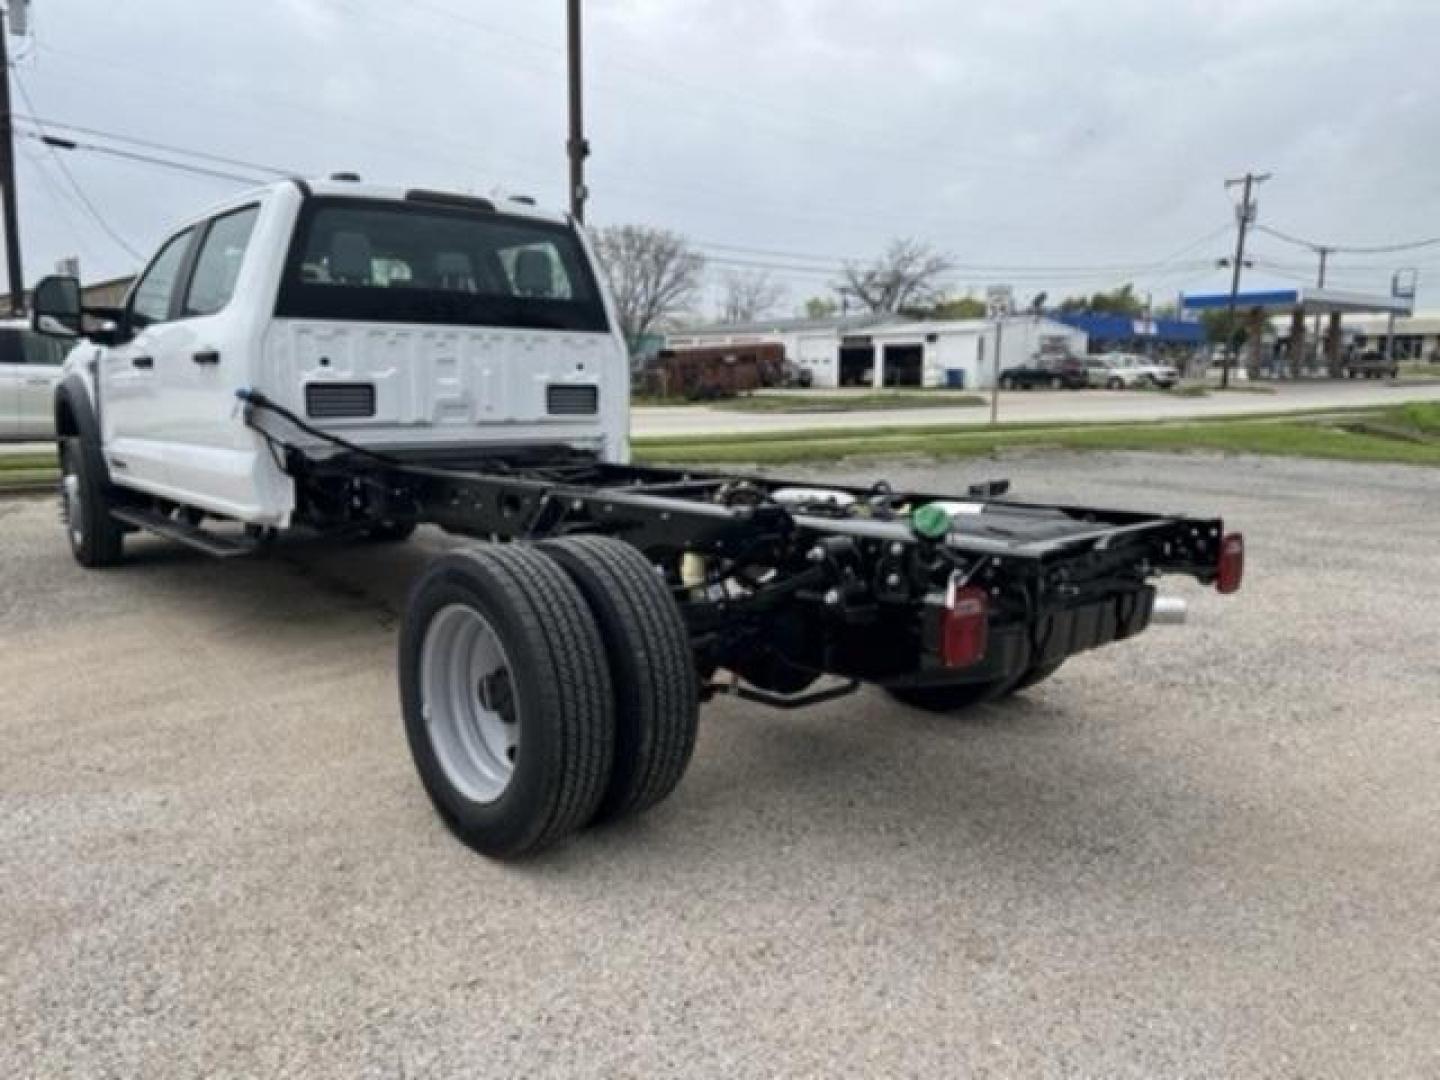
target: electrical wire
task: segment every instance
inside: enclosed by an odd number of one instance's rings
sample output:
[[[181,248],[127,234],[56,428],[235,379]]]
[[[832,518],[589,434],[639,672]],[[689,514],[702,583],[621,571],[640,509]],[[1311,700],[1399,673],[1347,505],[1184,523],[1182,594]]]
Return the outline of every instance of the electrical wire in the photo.
[[[144,256],[121,236],[98,210],[78,182],[55,147],[44,140],[42,127],[40,139],[50,149],[52,158],[65,178],[82,208],[111,240],[137,262],[143,262]],[[33,115],[37,111],[35,107],[19,71],[14,70],[14,84]]]
[[[48,118],[20,113],[12,113],[14,118],[34,125],[43,129],[70,131],[102,138],[115,142],[242,168],[284,176],[294,175],[296,170],[283,168],[181,147]]]
[[[1440,237],[1433,237],[1415,241],[1384,245],[1355,245],[1351,246],[1324,244],[1303,239],[1265,225],[1257,224],[1255,229],[1282,241],[1307,248],[1318,253],[1322,252],[1352,254],[1387,254],[1396,253],[1440,245]]]

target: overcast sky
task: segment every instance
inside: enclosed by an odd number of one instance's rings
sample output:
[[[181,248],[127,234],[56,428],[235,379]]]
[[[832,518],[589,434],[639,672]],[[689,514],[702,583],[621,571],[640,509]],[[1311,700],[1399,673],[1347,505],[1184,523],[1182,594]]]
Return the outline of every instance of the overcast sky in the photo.
[[[1234,245],[1232,202],[1221,182],[1248,169],[1274,174],[1259,192],[1261,224],[1329,244],[1370,245],[1440,236],[1440,2],[1412,0],[587,0],[586,78],[592,223],[641,222],[680,230],[714,259],[771,264],[790,288],[790,305],[826,290],[838,258],[866,258],[898,235],[928,240],[956,260],[955,292],[1012,282],[1022,302],[1043,288],[1053,297],[1132,281],[1159,300],[1229,285],[1212,263]],[[369,180],[472,190],[526,192],[553,206],[565,200],[564,0],[32,0],[32,35],[10,43],[20,85],[16,113],[310,174],[353,168]],[[79,254],[88,281],[129,271],[167,226],[240,188],[238,181],[179,173],[82,150],[63,153],[79,194],[41,143],[21,137],[18,164],[26,276],[33,281],[64,255]],[[1396,266],[1420,267],[1423,303],[1440,283],[1440,246],[1400,255],[1332,256],[1332,285],[1383,290]],[[1315,255],[1262,233],[1246,285],[1313,282]],[[67,129],[69,137],[152,153]],[[89,216],[83,197],[107,220],[112,238]]]

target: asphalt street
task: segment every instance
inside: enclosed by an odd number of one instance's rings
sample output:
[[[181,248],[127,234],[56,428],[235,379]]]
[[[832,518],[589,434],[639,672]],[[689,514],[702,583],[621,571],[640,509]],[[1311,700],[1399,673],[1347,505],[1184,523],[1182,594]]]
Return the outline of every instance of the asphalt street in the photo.
[[[1002,422],[1090,422],[1196,418],[1395,404],[1400,402],[1440,400],[1440,380],[1409,380],[1400,384],[1366,381],[1324,381],[1264,384],[1263,388],[1274,392],[1212,392],[1208,397],[1188,397],[1138,391],[1017,391],[1001,393],[1000,418]],[[638,437],[758,433],[783,430],[989,423],[989,407],[941,407],[813,413],[735,412],[719,408],[687,407],[636,408],[632,414],[632,434]]]
[[[873,691],[792,715],[725,700],[706,708],[695,763],[674,797],[634,823],[587,832],[536,862],[507,868],[482,860],[448,836],[424,800],[403,744],[394,677],[395,628],[408,582],[446,539],[428,530],[401,549],[288,542],[268,561],[216,563],[153,539],[132,540],[126,566],[92,574],[71,563],[50,500],[0,502],[0,1076],[11,1077],[457,1077],[858,1076],[1411,1078],[1440,1075],[1440,477],[1434,471],[1287,460],[1131,455],[1023,455],[956,465],[886,465],[893,482],[939,490],[1007,474],[1021,497],[1224,515],[1249,538],[1249,582],[1235,598],[1176,582],[1169,591],[1192,600],[1191,621],[1077,659],[1024,696],[956,718],[911,712]]]

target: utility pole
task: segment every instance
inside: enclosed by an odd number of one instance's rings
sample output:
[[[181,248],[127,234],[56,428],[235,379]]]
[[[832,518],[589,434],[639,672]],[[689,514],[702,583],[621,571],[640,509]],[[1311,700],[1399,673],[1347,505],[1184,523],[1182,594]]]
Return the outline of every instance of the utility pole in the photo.
[[[1270,174],[1255,174],[1248,172],[1242,178],[1225,180],[1226,190],[1237,185],[1243,185],[1242,199],[1237,211],[1238,226],[1236,251],[1233,263],[1232,280],[1228,305],[1227,329],[1229,338],[1222,372],[1221,389],[1228,388],[1229,378],[1237,336],[1235,326],[1235,311],[1244,256],[1244,249],[1247,231],[1255,216],[1255,205],[1252,199],[1253,187],[1270,179]]]
[[[20,314],[24,308],[24,285],[21,261],[15,172],[13,128],[10,91],[10,65],[8,51],[9,28],[5,24],[5,13],[0,11],[0,68],[4,69],[0,77],[0,184],[3,188],[3,228],[5,236],[7,273],[12,314]]]
[[[1328,256],[1333,253],[1334,249],[1323,245],[1317,245],[1314,249],[1319,257],[1319,265],[1317,279],[1317,288],[1323,288],[1325,284]],[[1312,334],[1317,362],[1321,357],[1321,315],[1317,312],[1314,318],[1313,330]],[[1304,358],[1297,358],[1299,362]]]
[[[583,121],[582,66],[582,24],[581,0],[568,0],[568,60],[569,132],[567,147],[569,162],[569,198],[571,214],[577,222],[583,224],[585,204],[588,196],[584,179],[584,162],[589,153],[589,145],[584,136]]]

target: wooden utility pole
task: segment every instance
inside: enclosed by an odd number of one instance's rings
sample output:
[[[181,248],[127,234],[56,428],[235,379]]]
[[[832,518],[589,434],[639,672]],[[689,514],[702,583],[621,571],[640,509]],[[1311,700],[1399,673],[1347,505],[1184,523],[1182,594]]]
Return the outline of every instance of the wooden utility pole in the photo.
[[[1269,179],[1270,174],[1255,174],[1247,172],[1242,178],[1225,180],[1226,189],[1238,185],[1243,185],[1242,199],[1237,211],[1238,226],[1236,252],[1233,263],[1231,288],[1227,308],[1227,334],[1229,338],[1222,372],[1221,389],[1228,388],[1230,374],[1237,335],[1235,331],[1235,312],[1247,231],[1254,218],[1255,208],[1252,198],[1253,187]]]
[[[582,78],[582,21],[581,0],[568,0],[568,63],[569,131],[567,146],[569,165],[569,201],[571,213],[577,222],[583,223],[585,204],[588,197],[584,177],[584,163],[589,154],[589,145],[584,136]]]
[[[6,249],[6,265],[12,314],[20,314],[24,308],[24,286],[20,245],[14,157],[14,140],[10,90],[10,67],[8,51],[8,28],[5,23],[5,14],[0,10],[0,68],[4,69],[0,77],[0,184],[3,188],[3,225]]]

